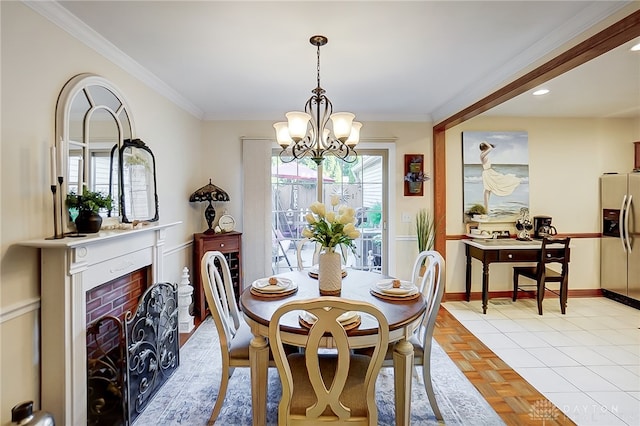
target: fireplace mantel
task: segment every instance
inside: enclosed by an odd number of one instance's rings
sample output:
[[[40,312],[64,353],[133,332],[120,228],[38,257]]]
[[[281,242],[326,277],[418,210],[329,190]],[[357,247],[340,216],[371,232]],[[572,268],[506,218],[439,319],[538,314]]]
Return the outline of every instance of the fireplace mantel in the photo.
[[[131,230],[109,230],[78,238],[68,237],[61,239],[38,239],[21,242],[22,246],[39,248],[41,252],[41,357],[42,408],[53,414],[58,425],[78,425],[87,423],[86,401],[86,293],[97,286],[147,266],[151,267],[151,282],[161,282],[163,278],[163,250],[167,228],[177,225],[182,222],[155,223]]]

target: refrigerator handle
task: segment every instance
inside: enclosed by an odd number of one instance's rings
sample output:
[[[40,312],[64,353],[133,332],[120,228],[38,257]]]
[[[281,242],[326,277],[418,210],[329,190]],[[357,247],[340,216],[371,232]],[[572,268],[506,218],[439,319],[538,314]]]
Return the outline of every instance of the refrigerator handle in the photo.
[[[624,226],[624,232],[626,244],[627,245],[628,253],[632,253],[632,250],[629,232],[629,225],[631,210],[632,195],[629,195],[627,201],[625,209]]]
[[[627,197],[626,193],[623,198],[620,210],[619,225],[619,236],[622,246],[624,253],[627,253],[627,249],[625,237],[626,232],[625,221],[625,212]]]

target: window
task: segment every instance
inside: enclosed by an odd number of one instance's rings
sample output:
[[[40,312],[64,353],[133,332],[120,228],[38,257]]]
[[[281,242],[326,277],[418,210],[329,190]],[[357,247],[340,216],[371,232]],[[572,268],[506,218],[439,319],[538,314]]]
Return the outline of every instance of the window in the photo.
[[[302,239],[302,232],[306,223],[305,218],[310,204],[320,198],[325,205],[330,206],[330,197],[335,194],[339,195],[342,203],[356,209],[356,227],[361,231],[361,237],[356,240],[356,253],[348,253],[346,265],[353,268],[371,270],[386,273],[388,264],[387,247],[387,213],[388,209],[387,172],[387,150],[359,150],[357,162],[347,163],[334,157],[327,157],[319,168],[312,160],[307,158],[289,163],[282,163],[278,156],[278,150],[274,150],[272,157],[271,181],[272,203],[272,271],[276,273],[297,268],[296,246]],[[305,266],[311,265],[314,248],[309,244],[302,253]]]

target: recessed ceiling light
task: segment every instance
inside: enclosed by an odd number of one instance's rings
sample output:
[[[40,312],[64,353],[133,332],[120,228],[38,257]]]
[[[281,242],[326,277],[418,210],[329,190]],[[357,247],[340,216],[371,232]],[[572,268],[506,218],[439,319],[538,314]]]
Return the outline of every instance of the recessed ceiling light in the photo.
[[[633,51],[640,51],[640,43],[637,44],[633,46],[632,46],[630,50]]]
[[[541,89],[534,91],[532,94],[535,96],[539,96],[547,94],[550,92],[548,89]]]

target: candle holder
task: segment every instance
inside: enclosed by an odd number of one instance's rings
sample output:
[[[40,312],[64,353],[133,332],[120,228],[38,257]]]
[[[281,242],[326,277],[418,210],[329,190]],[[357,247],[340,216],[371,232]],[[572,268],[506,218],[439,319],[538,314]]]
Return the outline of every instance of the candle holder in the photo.
[[[59,231],[57,216],[57,187],[55,183],[50,186],[53,200],[53,212],[54,232],[54,236],[45,238],[49,240],[52,239],[60,239],[64,238],[64,233]]]
[[[63,192],[63,184],[64,180],[63,176],[58,176],[57,181],[58,179],[59,193],[60,205],[59,209],[60,231],[61,236],[63,237],[65,236],[64,217],[64,208],[65,200]]]

